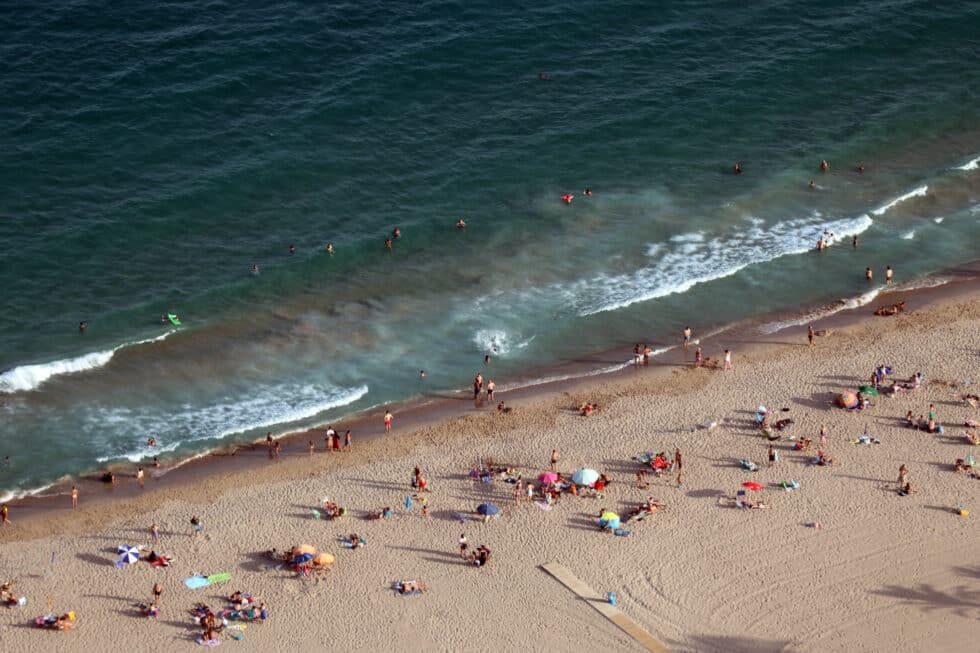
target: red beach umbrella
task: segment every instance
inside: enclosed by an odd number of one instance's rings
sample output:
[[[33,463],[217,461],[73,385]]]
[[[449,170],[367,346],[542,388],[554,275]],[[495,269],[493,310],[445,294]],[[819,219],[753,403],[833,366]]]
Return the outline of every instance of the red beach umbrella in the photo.
[[[748,489],[754,491],[762,490],[765,486],[759,483],[751,481],[741,484]]]

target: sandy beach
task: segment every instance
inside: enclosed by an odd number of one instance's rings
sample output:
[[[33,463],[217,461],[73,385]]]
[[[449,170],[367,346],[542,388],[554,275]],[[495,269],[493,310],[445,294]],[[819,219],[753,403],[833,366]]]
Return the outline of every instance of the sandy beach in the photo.
[[[616,592],[618,607],[672,651],[975,651],[980,613],[980,562],[975,515],[980,508],[980,481],[953,471],[953,462],[977,452],[964,437],[964,421],[980,419],[980,412],[956,396],[980,385],[980,291],[973,289],[918,311],[830,328],[808,348],[805,325],[784,331],[760,343],[722,341],[706,353],[715,358],[725,346],[735,351],[731,372],[664,364],[580,382],[513,402],[507,415],[488,410],[402,432],[396,413],[394,437],[356,446],[352,453],[326,453],[320,436],[313,457],[293,448],[279,461],[174,487],[87,506],[83,493],[77,510],[53,506],[21,523],[14,505],[10,524],[0,529],[0,574],[28,604],[0,611],[0,648],[6,651],[106,649],[146,651],[194,647],[200,631],[187,611],[199,600],[218,610],[236,589],[258,596],[269,607],[269,620],[219,635],[224,647],[256,646],[269,650],[517,650],[568,649],[642,650],[641,646],[540,568],[558,562],[599,593]],[[534,482],[547,469],[552,448],[559,452],[558,470],[568,476],[581,467],[595,468],[612,479],[602,498],[563,496],[550,511],[525,501],[515,506],[512,483],[471,479],[469,471],[487,456]],[[833,406],[835,393],[864,385],[878,364],[890,365],[898,381],[922,371],[927,382],[917,390],[873,398],[869,409],[849,411]],[[310,581],[265,559],[262,552],[301,543],[337,555],[332,571]],[[635,454],[683,451],[683,477],[647,475],[648,489],[637,488]],[[668,505],[641,522],[624,524],[628,537],[600,531],[595,520],[602,508],[625,515],[652,495]],[[766,466],[768,442],[754,420],[759,404],[795,422],[773,443],[780,461]],[[113,564],[120,544],[143,545],[175,559],[168,568],[140,561],[119,570]],[[428,516],[405,505],[415,464],[428,481]],[[36,629],[31,622],[48,611],[76,613],[76,628],[68,633]],[[926,414],[932,403],[945,433],[931,434],[904,426],[905,413]],[[464,532],[472,549],[487,544],[494,556],[483,569],[463,561],[456,542]],[[745,497],[769,505],[769,510],[737,509],[732,499],[750,480],[765,487]],[[835,460],[829,467],[810,464],[815,452],[794,451],[794,440],[805,436]],[[134,604],[152,599],[151,586],[164,586],[157,619],[141,616]],[[183,578],[229,572],[229,581],[192,591]],[[423,580],[428,590],[420,596],[401,596],[390,588],[398,580]],[[326,497],[349,510],[333,522],[313,517]],[[499,505],[501,517],[485,524],[473,512],[481,502]],[[895,480],[903,463],[916,493],[899,497]],[[367,543],[359,549],[345,549],[337,538],[356,531]],[[597,413],[583,418],[575,408],[586,401],[599,404]],[[394,516],[370,521],[365,514],[389,506]],[[200,516],[204,532],[195,538],[190,516]],[[865,431],[881,444],[853,444]],[[740,468],[740,458],[759,464],[756,473]],[[818,441],[821,422],[827,427],[827,446]],[[158,542],[150,541],[153,523],[161,527]],[[800,487],[786,492],[779,484],[792,480]]]

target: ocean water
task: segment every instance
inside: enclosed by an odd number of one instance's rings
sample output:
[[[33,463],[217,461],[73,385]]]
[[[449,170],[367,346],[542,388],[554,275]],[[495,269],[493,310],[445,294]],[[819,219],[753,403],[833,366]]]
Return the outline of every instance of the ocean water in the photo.
[[[676,3],[547,1],[521,7],[500,3],[107,2],[6,2],[0,16],[0,289],[0,454],[11,458],[0,471],[0,496],[24,494],[66,476],[158,454],[178,459],[218,446],[333,420],[362,409],[464,387],[489,352],[498,388],[535,381],[527,372],[639,340],[672,347],[685,323],[702,333],[763,312],[800,312],[827,300],[872,301],[879,288],[865,283],[863,268],[893,266],[900,283],[920,283],[940,269],[977,258],[980,245],[980,7],[975,3],[755,3],[739,10],[714,2]],[[836,245],[819,255],[810,251],[825,229]],[[383,241],[397,225],[403,233],[387,252]],[[179,329],[159,320],[168,311],[181,315]]]

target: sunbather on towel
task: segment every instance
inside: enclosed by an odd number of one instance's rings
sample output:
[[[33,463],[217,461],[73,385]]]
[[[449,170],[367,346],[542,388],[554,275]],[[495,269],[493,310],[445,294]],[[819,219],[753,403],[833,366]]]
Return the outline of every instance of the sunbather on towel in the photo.
[[[401,581],[396,584],[396,588],[399,593],[403,595],[421,593],[427,589],[424,583],[417,581]]]
[[[769,509],[768,505],[761,502],[754,502],[744,499],[738,499],[734,502],[736,507],[742,509],[753,509],[762,510]]]

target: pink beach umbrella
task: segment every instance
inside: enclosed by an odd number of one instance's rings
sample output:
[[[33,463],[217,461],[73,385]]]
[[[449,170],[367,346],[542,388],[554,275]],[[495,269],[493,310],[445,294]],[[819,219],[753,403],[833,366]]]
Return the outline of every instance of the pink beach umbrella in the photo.
[[[552,472],[548,472],[540,475],[539,480],[544,483],[553,483],[557,481],[558,477],[557,473]]]

